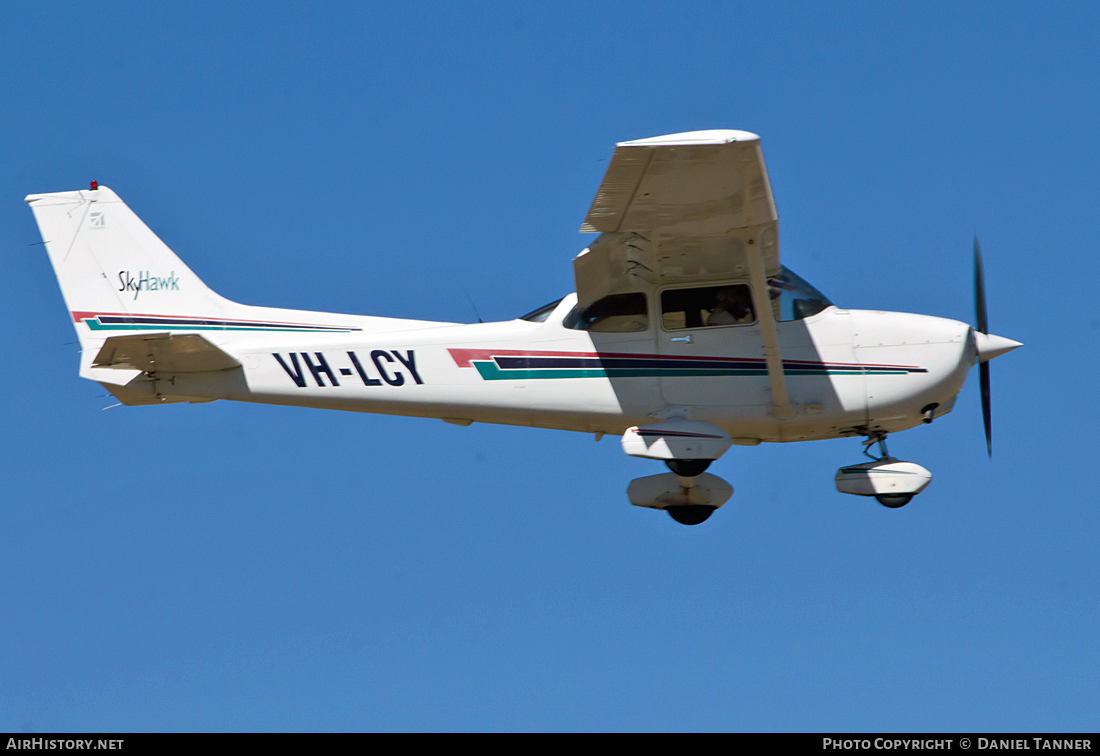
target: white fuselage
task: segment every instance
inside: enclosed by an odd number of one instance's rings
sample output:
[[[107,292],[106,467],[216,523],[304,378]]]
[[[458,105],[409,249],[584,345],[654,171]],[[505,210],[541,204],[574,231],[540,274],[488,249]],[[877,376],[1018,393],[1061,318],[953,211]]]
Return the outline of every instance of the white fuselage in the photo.
[[[360,331],[353,316],[333,316],[348,330],[338,333],[243,333],[208,330],[201,335],[235,357],[243,367],[227,371],[139,376],[129,386],[171,399],[220,399],[437,418],[461,424],[484,422],[621,435],[630,426],[676,417],[711,422],[728,432],[736,443],[783,442],[897,431],[917,425],[932,404],[935,417],[949,412],[976,357],[971,327],[948,319],[902,313],[828,309],[806,319],[776,324],[791,412],[776,414],[757,324],[668,332],[653,317],[646,332],[600,333],[565,328],[561,321],[576,299],[566,297],[544,322],[513,321],[468,325],[365,318]]]

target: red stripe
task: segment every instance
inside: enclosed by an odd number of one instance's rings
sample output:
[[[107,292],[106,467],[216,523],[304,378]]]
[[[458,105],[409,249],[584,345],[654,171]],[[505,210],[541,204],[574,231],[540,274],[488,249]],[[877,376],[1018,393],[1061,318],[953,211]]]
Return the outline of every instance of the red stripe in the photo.
[[[473,367],[471,360],[485,361],[491,360],[493,356],[546,356],[596,358],[602,356],[598,353],[592,352],[542,351],[500,349],[483,349],[449,348],[448,351],[459,367]]]
[[[220,320],[229,323],[242,323],[266,325],[290,325],[327,328],[349,328],[345,325],[327,325],[323,326],[313,323],[266,321],[223,317],[212,315],[179,315],[157,314],[123,313],[98,312],[93,311],[73,311],[71,314],[75,323],[100,316],[115,317],[150,318]]]

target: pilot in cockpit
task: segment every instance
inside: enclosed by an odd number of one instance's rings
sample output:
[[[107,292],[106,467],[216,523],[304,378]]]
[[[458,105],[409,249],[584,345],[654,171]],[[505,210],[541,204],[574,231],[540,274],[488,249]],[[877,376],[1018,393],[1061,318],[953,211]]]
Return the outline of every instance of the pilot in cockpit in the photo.
[[[706,326],[743,324],[752,323],[754,319],[753,309],[747,299],[747,291],[745,286],[733,286],[719,290],[716,295],[718,302],[716,307],[711,310],[706,322]]]

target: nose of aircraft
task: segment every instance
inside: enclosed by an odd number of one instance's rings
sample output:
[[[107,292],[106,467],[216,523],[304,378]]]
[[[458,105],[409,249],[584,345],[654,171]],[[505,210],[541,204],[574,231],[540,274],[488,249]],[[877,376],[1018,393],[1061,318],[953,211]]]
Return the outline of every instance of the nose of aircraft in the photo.
[[[983,363],[1022,346],[1022,343],[1007,338],[975,331],[975,340],[978,362]]]

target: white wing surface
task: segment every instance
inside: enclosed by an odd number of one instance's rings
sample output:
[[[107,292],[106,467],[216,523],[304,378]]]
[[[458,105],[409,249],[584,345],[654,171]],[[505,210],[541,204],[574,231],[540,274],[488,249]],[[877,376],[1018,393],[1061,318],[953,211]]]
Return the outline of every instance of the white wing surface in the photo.
[[[691,132],[617,144],[609,167],[581,230],[585,232],[651,231],[660,230],[673,235],[708,235],[725,233],[778,220],[757,135],[742,131],[723,130]]]
[[[605,234],[575,261],[578,296],[583,305],[613,291],[635,289],[638,277],[652,284],[676,281],[705,281],[748,276],[746,253],[762,256],[767,276],[779,272],[778,217],[757,134],[742,131],[711,130],[668,135],[618,144],[581,230]]]

